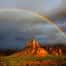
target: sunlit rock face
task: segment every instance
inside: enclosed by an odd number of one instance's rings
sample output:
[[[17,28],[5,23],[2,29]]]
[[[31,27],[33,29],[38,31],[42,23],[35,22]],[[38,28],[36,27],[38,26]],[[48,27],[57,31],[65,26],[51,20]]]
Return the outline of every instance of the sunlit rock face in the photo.
[[[50,43],[54,41],[55,42],[59,40],[63,41],[62,40],[63,36],[62,38],[62,33],[59,33],[59,32],[53,25],[49,24],[47,20],[45,19],[47,18],[43,19],[37,16],[32,12],[27,11],[23,10],[11,9],[6,9],[4,10],[0,10],[0,48],[5,49],[10,49],[15,48],[20,49],[25,47],[25,43],[28,39],[29,40],[33,38],[37,39],[41,42],[43,43],[44,42],[50,42]]]
[[[33,39],[29,41],[26,43],[25,49],[24,47],[23,51],[18,52],[17,51],[16,56],[18,56],[18,57],[23,55],[24,56],[29,56],[27,55],[39,57],[44,57],[48,56],[48,52],[43,48],[41,47],[39,42]]]

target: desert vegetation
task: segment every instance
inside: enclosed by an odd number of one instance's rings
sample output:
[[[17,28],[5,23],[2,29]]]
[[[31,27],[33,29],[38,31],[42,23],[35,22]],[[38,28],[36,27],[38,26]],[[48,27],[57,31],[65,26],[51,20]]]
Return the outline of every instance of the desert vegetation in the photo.
[[[10,65],[15,66],[19,66],[24,63],[28,64],[27,63],[29,64],[30,63],[35,63],[40,64],[40,63],[44,64],[42,63],[47,64],[57,64],[66,63],[66,55],[65,50],[66,52],[66,46],[63,44],[56,44],[52,45],[51,43],[51,45],[47,44],[49,45],[44,45],[42,46],[39,42],[35,40],[31,40],[31,41],[26,42],[26,47],[23,49],[18,51],[15,49],[14,48],[11,52],[11,50],[5,51],[0,51],[1,52],[0,55],[0,66],[8,66],[6,65],[10,66]],[[4,63],[5,65],[3,65]]]

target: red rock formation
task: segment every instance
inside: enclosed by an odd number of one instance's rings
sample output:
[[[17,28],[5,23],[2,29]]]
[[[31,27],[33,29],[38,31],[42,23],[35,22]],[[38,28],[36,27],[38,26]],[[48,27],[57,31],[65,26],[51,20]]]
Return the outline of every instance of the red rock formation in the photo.
[[[41,48],[39,42],[35,40],[30,40],[32,41],[28,41],[26,45],[26,49],[25,47],[24,51],[19,52],[17,55],[34,55],[39,57],[43,56],[47,56],[48,54],[48,52],[43,48]]]
[[[30,47],[34,49],[35,48],[39,48],[40,47],[39,42],[35,40],[30,40],[32,41],[28,41],[26,45],[28,47]]]
[[[55,56],[61,56],[62,54],[62,49],[58,48],[59,49],[53,49],[52,47],[51,51],[49,48],[50,54],[51,54]]]
[[[47,56],[48,54],[48,53],[45,49],[41,48],[38,48],[37,53],[36,51],[36,56],[40,57],[44,56]]]

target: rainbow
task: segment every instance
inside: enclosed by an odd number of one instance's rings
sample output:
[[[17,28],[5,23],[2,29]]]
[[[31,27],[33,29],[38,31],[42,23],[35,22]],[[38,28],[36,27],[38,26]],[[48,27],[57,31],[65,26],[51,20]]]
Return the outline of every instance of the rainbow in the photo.
[[[38,17],[52,25],[53,25],[60,33],[61,31],[64,37],[66,36],[63,31],[63,30],[58,27],[53,21],[46,16],[43,16],[30,10],[24,9],[19,9],[13,8],[15,9],[11,8],[13,9],[6,8],[2,8],[4,9],[0,9],[0,12],[9,11],[13,12],[11,11],[19,12],[23,12],[21,11],[26,12],[27,12],[32,14],[37,17]]]

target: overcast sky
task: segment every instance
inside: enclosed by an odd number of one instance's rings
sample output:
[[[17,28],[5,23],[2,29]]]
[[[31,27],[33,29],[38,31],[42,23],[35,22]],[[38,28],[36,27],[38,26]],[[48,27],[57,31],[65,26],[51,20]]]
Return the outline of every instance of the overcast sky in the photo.
[[[0,0],[0,8],[15,8],[19,9],[17,8],[22,9],[27,9],[33,11],[34,11],[41,14],[42,15],[52,16],[52,18],[55,18],[57,19],[55,19],[56,23],[57,23],[61,24],[59,25],[60,27],[65,29],[66,21],[65,23],[66,19],[65,20],[66,16],[64,19],[64,17],[60,17],[59,20],[58,17],[57,18],[56,17],[54,17],[58,15],[59,16],[58,14],[60,13],[61,14],[65,12],[66,12],[66,0]],[[64,30],[65,31],[66,33],[66,30]],[[62,20],[61,21],[61,19],[62,19]]]
[[[8,8],[8,9],[12,8],[21,9],[26,9],[30,10],[34,12],[36,12],[44,16],[48,16],[49,17],[53,20],[54,20],[54,24],[55,22],[59,27],[63,29],[64,32],[66,32],[66,15],[64,15],[60,17],[59,15],[66,11],[66,0],[0,0],[0,6],[1,10],[3,8]],[[56,29],[52,26],[44,23],[45,24],[40,23],[42,24],[34,24],[33,27],[29,28],[31,27],[28,27],[29,25],[30,26],[29,22],[28,25],[27,25],[24,27],[28,26],[27,27],[26,32],[27,31],[29,30],[27,29],[32,30],[36,30],[34,31],[38,30],[37,31],[39,30],[41,33],[41,31],[46,32],[46,30],[48,34],[48,31],[51,32],[54,32],[48,35],[49,38],[48,39],[46,34],[45,36],[45,33],[41,35],[35,35],[35,38],[40,39],[43,43],[43,41],[46,42],[48,42],[45,40],[48,40],[49,43],[49,41],[52,42],[59,42],[61,39],[61,43],[62,42],[66,40],[62,37],[60,39],[60,34],[57,33],[53,31],[55,30],[53,29]],[[11,42],[10,41],[10,45],[9,45],[9,42],[5,44],[8,44],[7,47],[5,45],[4,47],[7,48],[12,46],[13,47],[17,46],[15,47],[18,47],[19,46],[20,48],[22,41],[18,42],[17,43],[17,44],[15,42]],[[19,25],[17,23],[17,27],[20,29],[18,30],[22,30],[23,33],[22,27],[23,29],[23,24],[22,26],[23,22],[22,24],[20,22]],[[12,35],[12,37],[10,36],[9,38],[13,39],[13,36],[15,34],[9,34]],[[4,42],[0,41],[2,44],[2,48],[4,43]],[[4,28],[5,30],[6,25]],[[12,25],[10,22],[9,25],[11,24]],[[12,44],[14,44],[14,46],[13,45],[11,45]],[[20,42],[20,45],[18,45],[19,44]],[[14,23],[15,25],[15,22]]]

